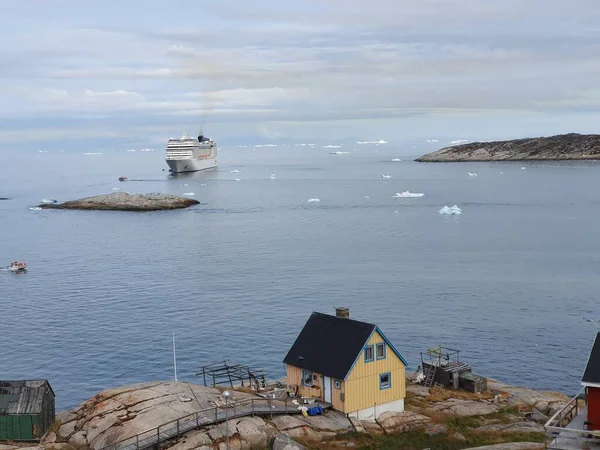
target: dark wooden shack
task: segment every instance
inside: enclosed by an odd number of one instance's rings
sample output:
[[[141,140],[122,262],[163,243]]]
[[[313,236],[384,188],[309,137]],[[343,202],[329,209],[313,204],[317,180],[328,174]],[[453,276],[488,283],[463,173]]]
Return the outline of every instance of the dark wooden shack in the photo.
[[[55,421],[55,394],[47,380],[25,380],[23,381],[0,381],[0,440],[23,441],[37,441],[41,438]]]
[[[460,361],[460,351],[442,346],[439,346],[428,350],[425,354],[421,353],[422,369],[424,377],[424,385],[428,387],[435,385],[439,385],[448,388],[457,389],[461,388],[476,393],[485,391],[487,388],[487,380],[483,377],[472,374],[472,369],[470,365]]]

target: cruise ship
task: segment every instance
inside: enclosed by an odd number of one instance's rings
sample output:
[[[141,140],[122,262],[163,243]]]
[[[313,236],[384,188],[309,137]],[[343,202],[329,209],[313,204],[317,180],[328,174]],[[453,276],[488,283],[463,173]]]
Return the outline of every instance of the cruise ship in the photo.
[[[180,138],[173,138],[169,139],[166,149],[166,160],[171,172],[175,173],[200,171],[213,168],[217,166],[217,148],[216,143],[201,133],[197,138],[189,137],[184,133]]]

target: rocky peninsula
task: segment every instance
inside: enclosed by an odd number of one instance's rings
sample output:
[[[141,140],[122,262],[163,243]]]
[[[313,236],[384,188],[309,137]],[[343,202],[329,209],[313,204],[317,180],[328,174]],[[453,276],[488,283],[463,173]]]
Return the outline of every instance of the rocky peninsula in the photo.
[[[151,211],[181,209],[201,203],[196,200],[184,197],[158,193],[144,194],[130,194],[123,192],[112,193],[90,197],[77,200],[68,201],[63,203],[43,203],[38,206],[43,209],[63,209],[86,210],[138,211]]]
[[[484,142],[475,142],[443,148],[441,150],[424,155],[415,160],[421,162],[459,162],[492,161],[520,161],[543,160],[595,160],[600,159],[600,135],[585,135],[572,133],[547,137],[528,138],[504,141]]]
[[[506,450],[540,450],[544,448],[544,423],[547,418],[570,400],[563,394],[511,386],[488,380],[488,391],[478,394],[435,387],[429,388],[408,381],[404,413],[389,412],[382,414],[377,421],[359,421],[329,409],[324,415],[312,416],[259,413],[229,420],[227,427],[223,421],[199,427],[195,416],[180,423],[189,431],[179,438],[163,442],[160,447],[174,450],[224,450],[227,430],[229,434],[231,449],[273,449],[278,450],[360,448],[401,448],[409,450],[428,448]],[[148,430],[155,437],[155,427],[200,411],[200,421],[215,416],[215,402],[223,407],[222,389],[208,387],[180,381],[144,383],[103,391],[73,410],[57,413],[57,421],[37,446],[20,444],[30,450],[99,450]],[[242,388],[231,392],[230,403],[252,399],[264,399]],[[14,450],[18,445],[0,445],[0,450]]]

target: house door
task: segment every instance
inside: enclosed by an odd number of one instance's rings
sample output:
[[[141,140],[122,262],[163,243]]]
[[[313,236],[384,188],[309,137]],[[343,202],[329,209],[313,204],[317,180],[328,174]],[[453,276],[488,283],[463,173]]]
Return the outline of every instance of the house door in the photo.
[[[332,382],[330,377],[323,376],[323,401],[328,403],[332,403]]]

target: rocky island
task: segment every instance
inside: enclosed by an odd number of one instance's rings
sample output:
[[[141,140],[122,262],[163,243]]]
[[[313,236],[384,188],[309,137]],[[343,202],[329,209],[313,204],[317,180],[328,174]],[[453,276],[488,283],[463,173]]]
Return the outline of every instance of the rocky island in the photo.
[[[146,194],[130,194],[123,192],[112,193],[59,203],[43,203],[38,206],[44,209],[64,209],[87,210],[137,211],[152,211],[180,209],[199,204],[199,201],[192,199],[173,195],[156,193]]]
[[[441,150],[424,155],[415,160],[419,162],[459,162],[547,160],[595,160],[600,159],[600,135],[585,135],[572,133],[547,137],[528,138],[504,141],[484,142],[475,142],[443,148]]]
[[[229,407],[230,418],[227,428],[223,420],[214,421],[215,414],[223,415],[227,405],[223,403],[222,388],[213,388],[185,382],[152,382],[105,390],[72,410],[58,413],[56,422],[38,445],[26,444],[0,445],[0,450],[11,450],[26,447],[30,450],[119,450],[134,447],[146,438],[153,438],[159,434],[156,428],[160,425],[161,447],[173,450],[225,450],[228,435],[231,449],[273,449],[280,450],[362,448],[399,448],[410,450],[429,448],[496,450],[540,450],[544,448],[544,422],[569,401],[568,397],[558,393],[515,387],[488,380],[488,391],[479,394],[413,384],[408,378],[405,412],[386,412],[375,421],[362,421],[347,418],[343,413],[328,409],[324,415],[308,416],[293,411],[298,403],[288,403],[290,413],[269,414],[265,411],[239,417],[240,405],[245,402],[265,402],[264,398],[243,388],[231,390],[229,401],[236,404],[238,409]],[[173,432],[174,427],[185,429],[178,439]],[[274,399],[271,408],[284,402]]]

